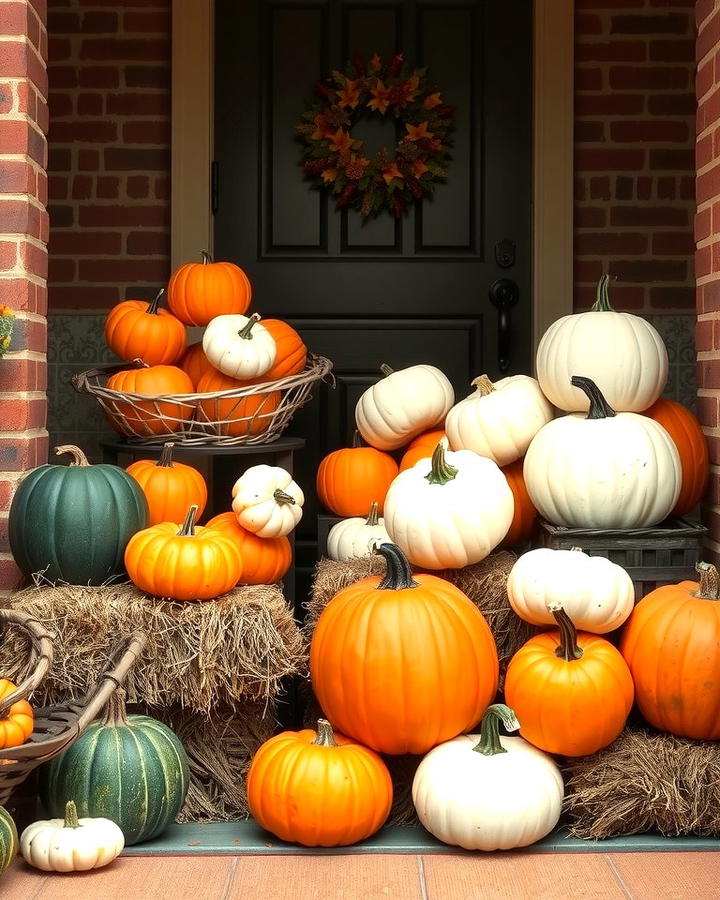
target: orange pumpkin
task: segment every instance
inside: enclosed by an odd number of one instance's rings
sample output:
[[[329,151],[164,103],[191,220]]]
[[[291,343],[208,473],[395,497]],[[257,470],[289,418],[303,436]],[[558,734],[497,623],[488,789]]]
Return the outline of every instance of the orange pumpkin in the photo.
[[[177,269],[172,276],[168,285],[168,305],[175,316],[187,325],[206,325],[217,316],[228,314],[243,314],[249,307],[252,295],[251,284],[244,271],[235,264],[228,262],[213,262],[211,256],[205,251],[201,251],[202,263],[186,263]]]
[[[202,340],[190,345],[185,352],[178,363],[179,367],[188,374],[196,391],[201,377],[208,372],[216,371],[205,355],[202,345]]]
[[[701,577],[699,583],[688,581],[655,589],[639,601],[624,628],[620,648],[634,680],[637,704],[644,718],[655,728],[680,736],[701,740],[720,740],[720,600],[720,580],[715,566],[700,562],[697,567]]]
[[[172,455],[174,444],[170,442],[165,444],[158,460],[146,459],[137,460],[127,467],[126,471],[138,482],[147,500],[149,512],[148,525],[154,525],[164,522],[180,522],[192,504],[198,507],[197,517],[201,517],[207,502],[207,486],[201,473],[191,466],[173,460]]]
[[[389,454],[371,447],[361,446],[361,439],[356,431],[352,448],[344,448],[331,452],[320,463],[316,478],[316,490],[321,503],[328,510],[342,517],[365,516],[372,503],[377,500],[380,515],[389,486],[398,473],[398,465]]]
[[[514,710],[521,724],[520,733],[528,741],[546,752],[572,757],[592,754],[613,742],[622,730],[633,703],[634,688],[629,669],[619,652],[610,642],[595,634],[577,631],[559,603],[548,604],[560,628],[534,636],[520,648],[511,660],[507,670],[504,690],[507,704]]]
[[[305,366],[307,355],[307,349],[299,334],[286,322],[276,319],[263,319],[262,324],[274,340],[276,345],[276,355],[274,364],[262,377],[262,382],[267,382],[282,379],[302,372]]]
[[[530,499],[525,483],[523,473],[524,457],[502,468],[504,474],[513,494],[514,502],[514,513],[512,522],[507,534],[503,540],[501,546],[510,547],[525,543],[530,539],[534,531],[537,519],[537,512]]]
[[[172,421],[170,417],[186,421],[192,419],[193,405],[168,401],[153,401],[134,400],[134,404],[121,400],[114,401],[116,407],[107,414],[111,426],[122,433],[134,432],[140,435],[169,434],[182,429],[183,421]],[[157,365],[120,371],[110,376],[107,382],[107,389],[155,397],[159,395],[193,394],[193,386],[188,375],[176,366]]]
[[[247,793],[250,812],[259,825],[283,840],[313,847],[346,846],[368,838],[384,824],[390,811],[393,794],[392,782],[387,767],[377,754],[333,730],[327,720],[319,719],[317,732],[309,728],[298,732],[283,732],[262,744],[253,758],[248,775]]]
[[[710,476],[708,444],[699,422],[691,411],[678,402],[661,398],[643,413],[663,426],[670,435],[678,450],[681,462],[682,480],[680,495],[671,515],[682,516],[694,508],[706,492]]]
[[[444,430],[432,430],[423,433],[416,437],[408,446],[400,462],[399,470],[403,471],[413,466],[419,461],[424,458],[431,458],[435,449],[440,441],[447,438]]]
[[[137,532],[130,540],[125,551],[125,567],[133,583],[142,591],[160,597],[181,600],[202,600],[213,599],[231,590],[237,583],[242,567],[240,552],[233,541],[226,535],[216,530],[194,525],[198,507],[192,505],[182,525],[164,522]]]
[[[0,749],[18,746],[24,743],[32,733],[34,725],[34,717],[32,707],[25,699],[13,702],[9,709],[0,714]],[[7,697],[17,690],[17,686],[13,682],[3,678],[0,682],[0,703]]]
[[[209,521],[205,527],[220,531],[233,540],[240,552],[242,565],[238,583],[243,584],[274,584],[281,580],[289,569],[292,558],[292,550],[288,537],[270,538],[261,538],[241,527],[233,511],[217,515]]]
[[[159,302],[166,290],[162,289],[151,303],[137,300],[127,300],[118,304],[110,310],[106,319],[104,332],[106,341],[110,349],[123,360],[130,362],[137,358],[141,358],[150,365],[169,364],[175,363],[183,353],[186,345],[186,334],[184,324],[167,310],[159,308]]]
[[[282,398],[281,391],[270,391],[239,397],[200,399],[198,403],[198,421],[207,421],[213,423],[223,423],[214,426],[220,435],[240,436],[263,433],[269,427],[273,413],[278,409]],[[254,383],[266,381],[264,377],[253,381],[239,381],[214,369],[202,376],[196,388],[199,394],[242,389]]]
[[[345,733],[376,750],[392,754],[420,754],[474,726],[495,697],[498,681],[498,657],[493,637],[482,614],[459,588],[436,576],[424,574],[412,576],[408,562],[397,546],[386,542],[377,548],[387,562],[386,577],[367,577],[341,590],[322,612],[311,641],[310,670],[315,694],[325,714]]]

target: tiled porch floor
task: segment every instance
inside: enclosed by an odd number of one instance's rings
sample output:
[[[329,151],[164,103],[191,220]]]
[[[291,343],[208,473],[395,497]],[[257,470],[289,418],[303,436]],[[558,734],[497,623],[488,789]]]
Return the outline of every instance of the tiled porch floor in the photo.
[[[16,862],[0,883],[0,896],[9,900],[187,900],[305,900],[309,898],[356,900],[509,900],[630,900],[706,900],[720,896],[718,878],[720,855],[712,852],[537,854],[528,853],[473,856],[440,855],[434,856],[381,854],[369,856],[122,857],[106,869],[83,875],[47,875],[30,870],[21,860]]]

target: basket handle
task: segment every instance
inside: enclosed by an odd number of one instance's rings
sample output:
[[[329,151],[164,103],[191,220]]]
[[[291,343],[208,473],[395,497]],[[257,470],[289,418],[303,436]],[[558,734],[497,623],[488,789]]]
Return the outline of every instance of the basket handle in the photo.
[[[71,382],[75,390],[79,392],[88,392],[88,379],[95,377],[109,376],[116,373],[130,369],[147,368],[147,364],[137,357],[131,362],[126,362],[106,364],[72,375]]]
[[[115,690],[123,684],[129,672],[142,652],[147,640],[147,634],[137,631],[132,634],[126,647],[119,660],[112,670],[104,672],[98,679],[95,685],[88,694],[86,698],[87,705],[79,717],[77,725],[80,735],[90,722],[97,718]]]
[[[13,692],[5,696],[0,702],[0,719],[5,718],[13,704],[19,701],[28,699],[31,693],[37,688],[51,667],[53,659],[52,636],[40,621],[18,610],[8,609],[0,609],[0,623],[21,625],[30,633],[32,651],[35,657],[31,673]]]

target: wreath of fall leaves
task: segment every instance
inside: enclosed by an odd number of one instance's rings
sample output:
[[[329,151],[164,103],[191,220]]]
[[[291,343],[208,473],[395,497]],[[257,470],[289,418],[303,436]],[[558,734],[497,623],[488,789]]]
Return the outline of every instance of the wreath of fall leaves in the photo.
[[[295,127],[303,144],[303,168],[306,176],[321,188],[329,188],[336,199],[336,209],[354,208],[364,217],[374,216],[386,209],[397,219],[404,215],[413,201],[430,197],[436,184],[446,178],[454,108],[443,102],[440,91],[428,82],[426,68],[410,68],[401,52],[385,64],[376,52],[367,62],[356,52],[344,72],[336,71],[315,86],[315,97],[307,103],[302,122]],[[393,149],[382,148],[371,160],[363,154],[363,142],[351,136],[352,126],[363,116],[373,114],[396,119],[399,138]]]

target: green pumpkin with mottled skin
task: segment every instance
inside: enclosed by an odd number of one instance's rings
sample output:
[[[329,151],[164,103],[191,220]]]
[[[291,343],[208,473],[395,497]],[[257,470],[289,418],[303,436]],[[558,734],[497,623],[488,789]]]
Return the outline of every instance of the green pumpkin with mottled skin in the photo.
[[[189,770],[187,755],[177,736],[164,724],[148,716],[127,715],[122,697],[117,690],[108,705],[104,720],[92,723],[85,732],[69,749],[40,769],[40,798],[50,817],[63,818],[66,801],[74,799],[79,817],[105,817],[115,822],[122,829],[127,846],[158,837],[174,820],[182,808],[188,790]]]
[[[16,854],[18,849],[18,836],[15,824],[9,813],[2,807],[0,807],[0,877],[7,870]]]

